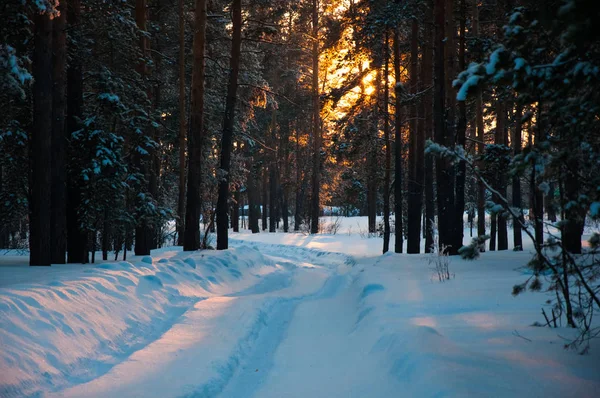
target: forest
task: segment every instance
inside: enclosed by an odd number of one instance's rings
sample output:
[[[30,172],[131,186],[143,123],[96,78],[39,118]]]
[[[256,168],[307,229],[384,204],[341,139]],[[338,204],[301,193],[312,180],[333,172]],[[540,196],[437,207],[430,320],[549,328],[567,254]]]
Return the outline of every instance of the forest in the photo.
[[[369,233],[382,234],[384,254],[393,234],[396,252],[419,253],[422,238],[427,251],[433,250],[434,235],[439,233],[439,245],[455,255],[463,245],[464,212],[477,237],[489,236],[489,250],[508,249],[508,224],[513,224],[514,246],[521,246],[523,231],[531,227],[537,242],[543,245],[545,217],[552,223],[562,220],[560,241],[570,253],[581,253],[581,237],[586,217],[599,217],[598,131],[598,35],[587,11],[592,2],[531,1],[306,1],[192,2],[146,1],[9,1],[4,2],[1,53],[2,99],[0,180],[2,208],[1,248],[30,248],[32,265],[88,261],[94,251],[144,254],[171,241],[191,251],[207,246],[206,231],[217,231],[216,249],[228,248],[228,229],[238,232],[241,211],[249,218],[243,227],[255,233],[268,230],[322,232],[318,221],[324,206],[333,206],[343,215],[367,215]],[[491,225],[486,228],[485,213],[491,213]]]
[[[545,326],[563,324],[578,331],[566,344],[585,353],[600,330],[593,316],[600,308],[600,29],[594,27],[600,15],[594,0],[2,0],[0,34],[0,251],[25,254],[30,266],[126,261],[134,256],[151,256],[153,250],[179,246],[186,252],[231,249],[240,234],[306,236],[336,235],[342,219],[365,217],[365,230],[356,231],[381,253],[401,253],[472,260],[492,252],[527,252],[526,273],[512,288],[513,295],[541,291],[549,294],[551,309],[543,313]]]

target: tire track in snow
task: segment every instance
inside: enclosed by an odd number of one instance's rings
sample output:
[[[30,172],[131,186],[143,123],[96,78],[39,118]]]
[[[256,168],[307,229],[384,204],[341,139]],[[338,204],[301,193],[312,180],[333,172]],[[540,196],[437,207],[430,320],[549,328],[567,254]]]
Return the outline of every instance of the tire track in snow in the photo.
[[[221,392],[219,396],[226,397],[252,397],[263,385],[274,365],[275,354],[281,343],[287,336],[288,330],[299,304],[311,301],[334,297],[347,281],[347,277],[343,275],[332,275],[326,281],[322,287],[314,294],[282,301],[271,311],[248,356],[241,361],[238,368]]]
[[[304,262],[316,265],[327,267],[343,265],[350,266],[356,265],[356,260],[353,256],[343,253],[326,251],[317,249],[281,244],[274,244],[258,242],[254,242],[242,240],[230,239],[229,241],[231,245],[236,247],[245,246],[253,248],[267,255],[284,258],[298,262]]]
[[[253,395],[263,383],[273,366],[275,354],[280,344],[285,338],[297,306],[301,303],[335,296],[340,289],[348,280],[347,275],[339,275],[328,267],[318,267],[329,274],[323,285],[315,292],[294,297],[275,297],[274,301],[267,299],[263,307],[258,312],[258,318],[246,335],[239,340],[234,355],[228,359],[226,371],[221,373],[220,379],[213,379],[197,387],[194,393],[183,395],[188,398],[205,398],[239,396],[249,397]],[[262,282],[244,291],[231,295],[241,299],[245,296],[251,296],[272,294],[291,286],[298,278],[300,273],[309,273],[314,272],[306,258],[301,257],[304,253],[321,260],[320,264],[331,266],[332,261],[324,261],[328,256],[332,256],[336,265],[351,265],[355,262],[352,257],[335,253],[325,252],[312,249],[296,248],[283,245],[271,245],[258,243],[249,245],[244,242],[236,241],[260,251],[264,255],[277,260],[284,259],[292,262],[276,261],[291,272],[286,278],[285,271],[269,276]],[[300,261],[304,266],[294,264]]]

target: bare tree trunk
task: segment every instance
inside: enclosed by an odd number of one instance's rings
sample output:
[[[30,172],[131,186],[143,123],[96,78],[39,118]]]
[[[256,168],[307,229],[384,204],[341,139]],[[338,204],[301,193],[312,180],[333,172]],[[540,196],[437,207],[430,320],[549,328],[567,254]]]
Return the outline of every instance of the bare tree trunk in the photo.
[[[313,161],[311,209],[311,234],[316,234],[319,230],[320,200],[319,201],[320,189],[320,168],[321,158],[320,154],[321,148],[321,126],[320,113],[319,80],[318,76],[319,68],[319,21],[318,17],[319,7],[319,0],[313,0],[312,21],[312,38],[313,42],[312,53],[312,65],[313,69],[312,76],[313,133]]]
[[[192,251],[200,248],[200,218],[202,205],[201,192],[202,159],[204,139],[204,93],[205,67],[204,60],[206,36],[206,0],[196,0],[195,11],[195,29],[193,49],[194,59],[192,78],[191,109],[191,116],[188,139],[188,182],[186,198],[186,208],[184,246],[184,251]]]
[[[465,193],[466,169],[466,162],[460,161],[457,166],[456,183],[456,217],[455,226],[457,237],[457,243],[463,244],[464,231]],[[466,0],[461,0],[460,7],[460,28],[459,51],[459,70],[462,71],[466,69],[466,13]],[[456,143],[464,148],[466,144],[467,114],[466,101],[459,101],[459,113],[456,132]]]
[[[401,87],[397,85],[395,100],[395,118],[394,135],[395,153],[394,188],[395,210],[395,253],[402,253],[403,249],[403,199],[402,184],[403,180],[402,175],[402,125],[401,102]],[[400,39],[397,27],[394,32],[394,73],[396,81],[400,81],[401,71]]]
[[[67,7],[65,1],[61,1],[58,5],[59,16],[54,18],[52,36],[53,58],[53,87],[52,110],[52,160],[51,223],[52,227],[51,248],[51,262],[57,264],[64,264],[66,259],[66,156],[66,140],[65,121],[66,99],[66,62],[67,58],[66,39],[66,21]]]
[[[247,187],[248,205],[249,209],[248,214],[248,228],[254,233],[260,233],[259,225],[260,211],[260,207],[258,198],[257,175],[256,167],[254,165],[249,167],[250,171],[247,178]]]
[[[269,221],[269,233],[276,233],[277,213],[277,201],[278,203],[277,194],[277,173],[276,164],[277,163],[273,162],[269,170],[269,212],[270,216]]]
[[[482,156],[484,152],[485,143],[485,137],[483,115],[483,104],[481,91],[476,94],[476,112],[477,142],[477,152],[479,156]],[[485,187],[482,181],[478,180],[477,211],[477,232],[478,236],[482,236],[486,235],[485,214],[485,204],[486,200],[485,196],[486,192]],[[473,33],[475,37],[479,37],[479,7],[477,1],[473,8]],[[485,251],[485,245],[480,249]]]
[[[421,224],[422,180],[421,176],[423,168],[418,162],[423,157],[419,154],[419,150],[423,151],[419,128],[423,129],[423,124],[416,120],[421,116],[418,112],[419,107],[423,111],[422,104],[410,104],[410,119],[409,152],[408,166],[409,170],[408,181],[408,212],[407,219],[408,223],[407,236],[407,253],[414,254],[420,252]],[[419,88],[418,75],[418,61],[419,51],[418,47],[419,31],[418,21],[413,19],[411,25],[411,51],[410,74],[410,82],[411,92],[413,95],[417,93]]]
[[[80,229],[81,223],[78,211],[81,203],[81,193],[80,189],[82,181],[79,172],[71,171],[67,176],[67,263],[86,263],[88,258],[86,249],[87,245],[87,234]],[[67,71],[67,137],[71,137],[72,133],[80,129],[79,121],[82,117],[83,97],[83,74],[80,49],[72,45],[74,41],[70,41],[70,48],[73,49]],[[81,32],[81,9],[80,0],[68,0],[68,20],[69,36],[77,39]],[[69,156],[75,156],[74,148],[69,148]]]
[[[434,244],[434,227],[435,209],[434,186],[434,161],[432,153],[425,156],[425,224],[424,230],[425,234],[425,252],[431,252]],[[431,85],[433,81],[433,70],[432,66],[433,56],[433,0],[428,0],[426,4],[425,13],[426,14],[424,30],[423,51],[422,80],[424,85]],[[434,140],[433,115],[432,113],[433,109],[431,89],[423,97],[423,107],[424,111],[423,116],[425,123],[425,138]]]
[[[185,176],[186,162],[185,153],[186,137],[186,118],[185,95],[185,29],[184,6],[184,0],[178,0],[178,6],[179,28],[179,181],[178,204],[178,218],[177,223],[178,245],[183,246],[184,239],[185,223]]]
[[[455,0],[446,0],[445,14],[445,32],[446,36],[445,49],[445,69],[446,119],[446,138],[449,146],[457,144],[457,128],[456,111],[457,105],[456,96],[456,92],[452,86],[453,81],[457,75],[455,61],[457,56],[455,38],[457,30],[454,15]],[[448,227],[450,252],[455,255],[462,246],[463,239],[462,218],[462,213],[459,213],[456,185],[457,175],[456,177],[457,169],[455,166],[450,166],[446,172],[449,184],[449,192],[451,205],[452,209],[447,216],[451,219]],[[460,223],[457,221],[460,216]],[[462,193],[464,196],[464,187]]]
[[[531,188],[531,193],[533,200],[533,209],[534,225],[536,244],[542,246],[544,237],[543,230],[543,217],[544,213],[543,202],[543,193],[539,188],[539,183],[536,171],[536,165],[532,163]],[[543,105],[541,101],[538,104],[537,123],[537,127],[534,131],[534,136],[533,136],[536,146],[541,139],[542,141],[543,131],[543,116],[542,111]]]
[[[506,145],[506,109],[502,98],[498,98],[496,106],[497,115],[496,132],[496,145]],[[498,213],[497,216],[498,250],[508,250],[508,244],[507,219],[502,213]],[[504,176],[504,170],[499,170],[496,180],[498,185],[497,186],[498,191],[502,197],[506,197],[506,180]]]
[[[378,171],[378,162],[377,155],[378,151],[379,117],[379,102],[381,87],[381,73],[380,75],[381,64],[380,59],[376,57],[373,68],[377,74],[374,81],[375,85],[373,109],[370,116],[369,131],[370,135],[366,141],[367,149],[367,173],[368,177],[367,184],[367,201],[368,229],[369,233],[376,233],[377,229],[377,213]]]
[[[262,229],[263,231],[267,230],[268,218],[267,212],[268,204],[268,192],[267,185],[268,187],[267,169],[263,167],[262,172],[262,182],[261,186],[262,198]]]
[[[232,217],[231,226],[233,230],[233,232],[239,232],[239,220],[240,214],[239,210],[241,202],[241,196],[239,188],[237,188],[233,194],[233,198],[234,198],[232,206]]]
[[[230,65],[230,74],[229,78],[221,147],[221,160],[219,186],[219,192],[216,210],[217,224],[217,250],[223,250],[228,248],[228,209],[231,154],[233,142],[233,129],[235,118],[235,111],[237,99],[237,93],[241,48],[241,35],[242,23],[241,0],[233,0],[232,5],[232,43]]]
[[[435,74],[434,85],[434,107],[435,139],[438,144],[450,147],[453,143],[447,129],[446,116],[446,95],[445,86],[446,82],[445,59],[445,47],[446,37],[444,28],[446,15],[445,0],[435,0],[435,55],[434,70]],[[454,175],[451,162],[447,158],[436,157],[438,213],[439,249],[447,248],[449,254],[456,255],[459,248],[454,246],[455,239],[454,235]]]
[[[390,232],[390,205],[391,153],[390,126],[389,125],[389,32],[387,29],[385,33],[384,50],[384,105],[383,109],[384,115],[384,129],[385,151],[384,196],[383,208],[384,226],[383,252],[384,254],[389,251]]]
[[[150,255],[151,237],[150,228],[146,220],[142,219],[135,229],[135,244],[134,249],[135,255]],[[139,30],[143,32],[147,32],[147,0],[136,0],[135,15],[136,24]],[[146,57],[148,53],[148,38],[143,34],[141,34],[139,41],[141,55],[143,57],[138,65],[137,69],[141,76],[146,76],[148,71],[146,63]],[[150,174],[140,157],[140,154],[136,152],[136,160],[133,162],[138,164],[140,169],[140,173],[147,176]]]
[[[103,216],[103,223],[101,235],[102,241],[101,240],[102,252],[102,259],[107,262],[108,258],[108,252],[110,248],[110,227],[108,221],[108,212],[106,209]]]
[[[52,152],[52,105],[53,95],[52,72],[52,22],[50,14],[46,12],[35,15],[34,19],[33,86],[33,126],[31,134],[30,149],[31,178],[30,183],[30,234],[29,238],[30,258],[30,265],[35,266],[50,265],[52,260],[51,239],[52,233],[51,224]]]
[[[521,152],[522,138],[522,118],[523,114],[522,107],[517,98],[515,117],[515,125],[512,142],[514,156],[518,156]],[[514,175],[512,181],[512,206],[518,209],[520,213],[522,213],[521,208],[522,208],[521,187],[520,179],[518,175]],[[515,250],[523,250],[521,224],[515,220],[513,222],[513,245]]]
[[[289,121],[285,122],[281,138],[283,150],[283,172],[282,193],[282,209],[281,207],[283,222],[283,228],[285,233],[289,232],[289,179],[290,173],[289,150],[289,142],[290,128]]]

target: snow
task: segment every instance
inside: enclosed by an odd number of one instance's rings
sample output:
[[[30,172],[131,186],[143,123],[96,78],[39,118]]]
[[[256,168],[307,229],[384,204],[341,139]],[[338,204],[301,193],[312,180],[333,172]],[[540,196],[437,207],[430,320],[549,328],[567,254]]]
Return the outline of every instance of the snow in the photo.
[[[563,349],[564,337],[572,336],[572,330],[530,326],[543,320],[541,310],[547,297],[544,293],[524,293],[517,297],[511,296],[512,286],[527,277],[520,268],[530,259],[530,242],[525,242],[526,252],[485,252],[473,263],[452,257],[450,265],[451,280],[438,283],[425,255],[381,254],[382,239],[366,235],[366,217],[323,219],[324,223],[339,223],[338,235],[307,235],[300,233],[236,233],[231,235],[231,250],[182,253],[179,248],[160,249],[147,256],[93,265],[56,265],[46,268],[28,268],[26,257],[10,253],[0,259],[0,396],[133,397],[291,397],[502,396],[593,397],[600,387],[600,347],[595,343],[587,356]]]
[[[471,88],[472,87],[476,87],[481,79],[481,77],[476,75],[472,75],[464,82],[466,83],[462,84],[457,94],[456,100],[461,101],[466,101],[468,93]]]
[[[496,73],[496,69],[498,62],[499,64],[500,59],[499,57],[500,53],[504,51],[504,48],[500,47],[491,53],[489,57],[489,61],[486,66],[486,72],[488,75],[492,75]]]
[[[600,217],[600,202],[593,202],[590,206],[590,211],[591,217],[595,218]]]
[[[517,71],[522,69],[526,64],[526,62],[524,58],[520,57],[516,58],[515,58],[514,62],[515,68]]]

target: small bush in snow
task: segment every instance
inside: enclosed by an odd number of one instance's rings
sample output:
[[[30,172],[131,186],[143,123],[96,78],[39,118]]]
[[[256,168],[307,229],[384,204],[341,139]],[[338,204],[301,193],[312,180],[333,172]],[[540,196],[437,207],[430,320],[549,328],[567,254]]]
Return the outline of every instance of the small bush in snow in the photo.
[[[321,222],[320,225],[320,230],[319,232],[327,234],[336,235],[339,230],[341,226],[342,221],[342,217],[340,216],[335,217],[337,218],[333,218],[332,217],[331,222],[324,223],[326,222]]]
[[[448,256],[449,247],[444,245],[440,247],[435,242],[432,253],[427,257],[428,264],[433,267],[431,268],[434,272],[434,277],[438,277],[438,281],[443,282],[452,278],[449,271],[449,266],[451,261],[449,254]]]

